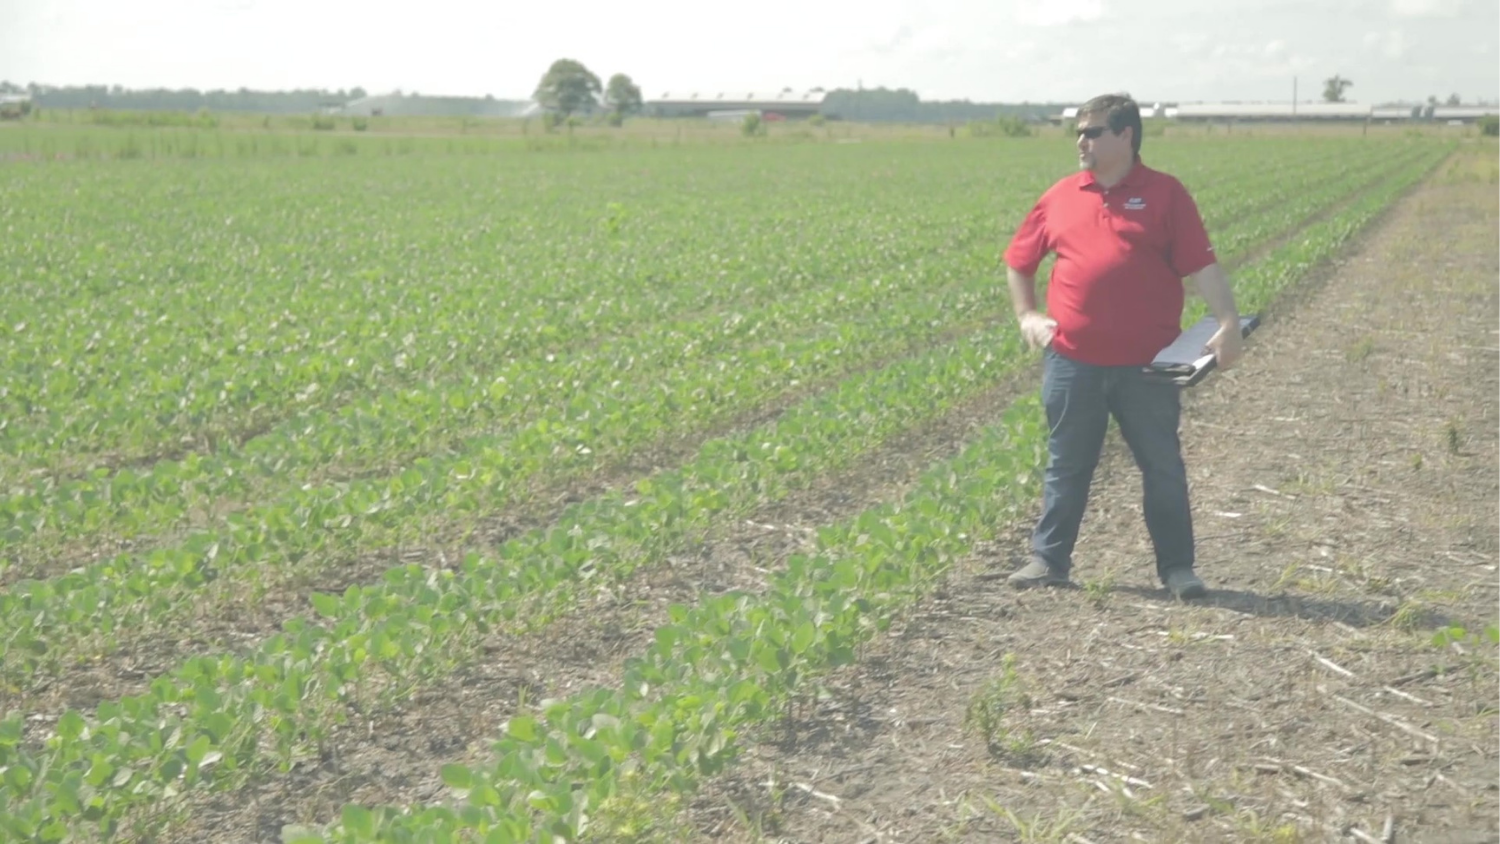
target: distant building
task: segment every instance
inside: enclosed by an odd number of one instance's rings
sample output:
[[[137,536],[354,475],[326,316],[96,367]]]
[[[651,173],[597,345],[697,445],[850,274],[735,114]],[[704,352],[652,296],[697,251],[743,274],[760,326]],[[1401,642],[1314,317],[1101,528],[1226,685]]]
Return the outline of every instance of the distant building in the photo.
[[[1138,109],[1143,120],[1167,116],[1167,109],[1160,103],[1148,104],[1138,103]],[[1049,122],[1056,124],[1073,121],[1077,119],[1080,107],[1075,106],[1064,108],[1060,114],[1047,118]]]
[[[1430,119],[1452,123],[1471,123],[1490,116],[1500,117],[1500,107],[1492,106],[1430,106],[1423,109],[1430,112]]]
[[[28,94],[0,94],[0,119],[19,119],[29,113],[32,108],[32,97]]]
[[[660,97],[645,100],[642,113],[657,117],[721,117],[725,114],[743,114],[752,112],[771,119],[778,117],[793,119],[810,117],[821,112],[827,92],[817,90],[798,93],[785,90],[779,93],[759,92],[719,92],[711,94],[696,92],[663,93]]]
[[[1286,121],[1293,120],[1327,121],[1345,120],[1361,121],[1371,118],[1371,106],[1352,103],[1283,103],[1213,103],[1181,104],[1167,111],[1168,115],[1184,121]]]
[[[1306,102],[1252,103],[1226,102],[1222,103],[1199,103],[1141,106],[1142,118],[1159,117],[1188,122],[1358,122],[1441,121],[1451,123],[1471,123],[1490,115],[1500,116],[1500,106],[1447,106],[1391,104],[1376,106],[1351,103]],[[1069,107],[1050,119],[1054,124],[1076,120],[1079,107]]]
[[[524,101],[469,97],[424,96],[394,93],[368,96],[347,102],[330,112],[347,116],[370,117],[378,116],[409,117],[518,117],[529,104]]]

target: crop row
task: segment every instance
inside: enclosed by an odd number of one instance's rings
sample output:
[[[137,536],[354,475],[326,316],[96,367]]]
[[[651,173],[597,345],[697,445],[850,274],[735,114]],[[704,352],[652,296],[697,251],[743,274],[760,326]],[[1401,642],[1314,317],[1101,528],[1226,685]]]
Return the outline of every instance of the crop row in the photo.
[[[623,576],[731,514],[746,512],[851,461],[897,431],[922,421],[995,382],[1020,361],[1014,332],[991,331],[851,380],[830,394],[809,400],[771,425],[708,443],[689,466],[639,481],[633,489],[573,506],[551,529],[532,531],[503,545],[496,559],[470,555],[456,571],[407,566],[391,569],[378,583],[350,587],[342,596],[314,595],[319,620],[294,619],[249,656],[198,657],[152,682],[147,693],[102,705],[90,719],[73,710],[63,715],[44,753],[34,756],[20,744],[20,713],[8,722],[12,742],[0,754],[11,815],[34,825],[90,813],[110,824],[128,808],[176,792],[187,769],[210,758],[226,786],[270,759],[288,765],[294,754],[316,744],[348,704],[379,707],[424,678],[445,673],[468,654],[487,631],[508,624],[537,624],[568,604],[574,593]],[[109,775],[88,772],[99,759],[106,760]]]
[[[89,476],[60,484],[50,477],[0,502],[0,544],[15,544],[40,531],[46,539],[131,537],[162,532],[183,523],[190,514],[221,511],[242,500],[275,498],[283,491],[347,474],[388,471],[418,458],[418,449],[461,454],[483,448],[488,437],[462,437],[468,431],[530,424],[542,396],[559,405],[579,395],[638,394],[658,371],[680,363],[681,355],[722,356],[750,338],[784,335],[818,319],[835,320],[869,306],[900,307],[888,297],[948,274],[951,269],[919,262],[872,284],[861,281],[816,288],[746,315],[717,316],[666,325],[646,336],[637,335],[543,364],[531,359],[516,360],[486,373],[489,383],[443,385],[434,389],[390,391],[347,404],[336,410],[312,410],[240,446],[160,463],[147,472],[97,470]],[[1239,216],[1227,228],[1221,253],[1230,256],[1327,201],[1326,191],[1308,189],[1250,219]],[[1350,176],[1337,169],[1322,188],[1342,188]],[[1245,209],[1246,201],[1225,203],[1231,213]],[[1253,206],[1267,201],[1239,190]],[[333,454],[342,470],[329,466]],[[45,556],[46,544],[31,555]]]
[[[1312,267],[1326,259],[1375,216],[1428,175],[1452,151],[1448,145],[1424,145],[1402,159],[1400,167],[1388,172],[1387,178],[1374,184],[1367,185],[1346,205],[1337,207],[1336,211],[1301,228],[1267,258],[1237,272],[1233,279],[1238,306],[1242,313],[1254,313],[1264,308],[1285,288],[1303,278]],[[1185,307],[1183,325],[1193,324],[1207,313],[1207,307],[1203,299],[1191,299]]]
[[[494,843],[577,841],[599,814],[608,815],[623,800],[650,800],[653,792],[686,790],[735,761],[747,730],[781,716],[787,703],[829,668],[855,662],[860,645],[885,629],[900,610],[925,593],[953,561],[1028,505],[1040,471],[1042,424],[1034,397],[1016,403],[961,454],[928,470],[905,500],[879,507],[817,532],[815,553],[791,556],[760,594],[730,593],[706,598],[694,607],[675,605],[646,653],[626,662],[620,690],[599,689],[541,703],[535,712],[514,715],[492,748],[496,762],[475,767],[445,765],[442,779],[457,791],[461,806],[377,810],[350,805],[326,836],[307,829],[286,831],[289,841],[451,841],[464,831]]]
[[[1246,191],[1256,200],[1224,217],[1225,223],[1213,235],[1215,250],[1222,260],[1231,260],[1265,241],[1301,227],[1307,219],[1347,198],[1420,164],[1431,153],[1427,147],[1415,147],[1404,150],[1381,150],[1383,154],[1364,161],[1348,161],[1305,176]]]
[[[31,240],[22,232],[0,246],[36,293],[14,299],[0,332],[0,446],[9,476],[36,469],[87,468],[89,456],[116,465],[191,449],[202,450],[239,440],[302,410],[335,407],[350,396],[422,387],[436,380],[458,380],[515,359],[537,359],[620,333],[638,334],[667,317],[729,307],[748,308],[825,280],[873,275],[948,243],[938,222],[913,211],[900,221],[911,237],[893,237],[897,221],[872,218],[851,234],[849,218],[815,214],[794,237],[773,221],[741,226],[729,244],[661,209],[610,212],[580,203],[477,212],[472,219],[453,219],[472,208],[437,196],[423,196],[429,219],[376,206],[354,213],[284,188],[280,207],[238,202],[243,185],[230,183],[151,224],[124,225],[96,209],[94,220],[70,203],[38,217]],[[70,295],[55,289],[61,275],[93,280]],[[105,191],[96,206],[108,210],[126,199]],[[28,261],[16,254],[29,247],[40,252]],[[770,252],[783,257],[777,263],[754,259]]]
[[[209,511],[227,500],[264,499],[288,489],[399,468],[422,455],[479,451],[497,438],[496,431],[513,431],[546,419],[552,427],[563,427],[573,418],[648,391],[650,385],[693,377],[714,360],[753,367],[762,347],[779,342],[795,345],[828,333],[831,326],[869,319],[876,310],[895,318],[906,308],[920,314],[920,302],[956,274],[951,261],[945,266],[924,262],[872,279],[864,276],[808,287],[743,312],[710,313],[656,323],[649,329],[568,353],[518,356],[480,368],[464,382],[380,392],[352,400],[338,408],[313,408],[241,445],[158,463],[146,470],[97,471],[72,481],[38,480],[31,489],[0,502],[0,542],[13,544],[39,532],[58,538],[87,536],[103,530],[122,536],[157,533],[178,524],[190,511]],[[807,377],[789,364],[797,360],[794,351],[788,355],[788,378]]]
[[[301,485],[297,469],[320,467],[320,463],[292,458],[278,452],[279,445],[300,440],[307,431],[318,431],[325,455],[334,455],[339,467],[328,471],[354,474],[404,462],[415,457],[408,444],[431,441],[420,436],[431,433],[420,425],[400,424],[421,417],[433,430],[456,436],[445,424],[451,414],[470,428],[485,422],[476,412],[488,406],[482,384],[477,383],[473,372],[491,370],[502,355],[510,355],[509,363],[531,350],[563,347],[571,336],[609,336],[612,319],[623,320],[634,317],[637,324],[642,313],[655,315],[671,308],[670,294],[688,295],[698,289],[688,284],[685,291],[669,284],[658,302],[629,300],[632,288],[605,285],[617,295],[599,306],[620,306],[619,313],[594,312],[590,301],[571,304],[567,320],[544,309],[571,297],[566,285],[553,298],[540,300],[541,311],[514,311],[504,326],[482,325],[473,331],[461,330],[450,320],[451,314],[434,313],[427,319],[449,325],[442,370],[454,373],[469,373],[466,379],[444,380],[431,372],[432,350],[420,346],[424,337],[433,337],[432,332],[409,331],[402,335],[402,348],[394,351],[384,345],[403,330],[400,322],[381,328],[379,343],[359,333],[370,326],[361,322],[352,333],[329,321],[330,311],[314,299],[275,314],[258,315],[273,326],[268,338],[262,322],[251,334],[250,325],[258,321],[256,314],[241,307],[227,311],[238,324],[237,334],[224,325],[221,310],[211,314],[218,337],[253,339],[261,348],[243,350],[229,342],[219,344],[217,355],[232,347],[239,350],[229,355],[234,360],[219,360],[210,366],[193,370],[200,375],[215,371],[215,367],[229,367],[222,383],[217,382],[218,398],[229,402],[229,393],[238,390],[254,397],[256,407],[234,418],[229,430],[203,418],[194,418],[195,446],[205,437],[208,455],[236,450],[237,437],[258,430],[288,412],[293,415],[253,439],[247,448],[264,464],[277,467],[276,474],[290,484]],[[98,468],[77,485],[59,484],[56,471],[45,471],[26,491],[14,490],[10,504],[0,508],[13,513],[9,530],[0,525],[0,537],[22,535],[45,523],[42,514],[78,523],[65,531],[72,534],[91,532],[98,516],[78,512],[83,501],[110,502],[110,493],[120,486],[157,486],[128,468],[118,485],[111,470]],[[76,469],[91,449],[85,445],[80,453],[69,448],[79,445],[64,434],[69,425],[87,428],[93,436],[131,436],[132,429],[157,438],[155,447],[166,447],[158,438],[171,435],[174,426],[133,406],[134,418],[121,414],[102,425],[95,413],[66,413],[72,421],[60,422],[56,413],[46,414],[45,424],[38,424],[32,432],[48,441],[44,444],[28,440],[24,430],[28,412],[14,408],[2,429],[15,440],[17,449],[30,444],[27,460],[55,464],[60,460]],[[130,386],[112,401],[136,403],[142,385],[115,357],[92,347],[117,344],[115,339],[100,340],[98,329],[88,337],[84,351],[96,354],[57,355],[57,349],[48,344],[49,370],[67,358],[109,373],[116,382]],[[270,357],[286,358],[315,344],[311,328],[300,324],[295,310],[318,314],[318,331],[336,336],[316,344],[320,347],[336,345],[290,363],[268,363],[267,344],[274,346],[275,329],[283,323],[299,332],[298,341]],[[294,398],[295,412],[278,406],[274,396],[263,393],[260,371],[269,369],[301,372],[292,379],[301,385]],[[209,483],[238,488],[257,473],[229,462],[223,473],[204,471]],[[148,319],[138,319],[135,329],[150,334],[124,337],[124,345],[136,350],[156,347],[161,326]],[[178,412],[201,398],[201,391],[172,375],[169,387]],[[162,476],[166,482],[192,491],[200,486],[191,469],[184,474],[181,466],[167,465]],[[370,432],[379,435],[389,430],[409,433],[403,441],[384,447],[377,442],[363,449],[359,438]],[[410,408],[393,426],[370,420],[367,416],[382,416],[387,404],[405,402]],[[33,336],[78,337],[79,331],[60,331],[44,324],[30,327]],[[32,403],[24,388],[12,386],[0,390],[17,402]],[[902,243],[934,243],[919,224]],[[100,309],[119,308],[108,297],[88,296],[80,298]],[[772,284],[748,289],[739,302],[765,295],[767,290],[785,285]],[[893,262],[901,260],[902,254],[885,247],[867,252]],[[730,290],[743,289],[738,279],[699,286],[710,291],[723,287]],[[407,369],[403,379],[390,382],[401,389],[378,390],[382,378],[399,375]],[[5,370],[12,379],[19,379],[25,367],[13,359]],[[383,279],[362,270],[351,274],[368,285]],[[144,525],[123,525],[126,534],[153,528],[148,515]],[[181,462],[190,466],[204,459],[203,453],[189,453]],[[357,423],[326,425],[329,416],[336,414],[339,422],[347,422],[349,416],[359,416]],[[139,513],[129,508],[120,508],[125,522],[133,521]],[[159,368],[147,355],[129,365],[148,364],[153,371]],[[187,512],[195,508],[165,504],[167,511]],[[127,448],[113,459],[126,460],[136,453]],[[338,435],[342,431],[356,431],[354,443]],[[1233,183],[1225,188],[1233,196],[1245,196]],[[392,314],[380,314],[383,323],[401,310],[399,300]],[[946,248],[962,247],[962,239],[950,241]],[[797,279],[777,276],[775,281],[797,283]],[[860,265],[857,261],[841,268],[857,271]],[[195,361],[184,355],[180,360],[191,368]],[[178,354],[169,344],[166,357]],[[343,412],[336,411],[348,401],[352,405]],[[524,290],[512,297],[525,301]],[[349,349],[358,349],[358,353],[343,357]],[[1286,177],[1295,180],[1296,172],[1288,172]],[[735,265],[743,268],[743,254]],[[175,290],[168,283],[158,289]],[[359,399],[369,393],[377,398]],[[216,501],[222,496],[208,492]],[[972,228],[964,237],[973,238]],[[354,298],[368,298],[367,292]],[[135,316],[144,313],[137,307]],[[448,392],[459,394],[450,399]],[[165,377],[171,373],[153,373]],[[332,314],[343,312],[335,307]]]
[[[29,191],[12,186],[17,202],[38,209],[0,251],[18,277],[20,290],[0,335],[0,474],[77,474],[96,462],[117,465],[230,445],[308,410],[336,408],[352,397],[451,381],[514,357],[559,352],[575,341],[642,329],[668,314],[754,304],[777,292],[899,265],[936,249],[950,252],[991,231],[989,208],[1019,208],[1038,185],[1025,178],[986,184],[988,195],[968,187],[954,207],[904,208],[900,216],[829,214],[818,196],[795,221],[756,209],[731,221],[714,218],[728,203],[695,186],[671,206],[648,194],[601,209],[578,202],[459,204],[425,184],[406,210],[392,212],[373,187],[368,207],[338,203],[287,186],[248,195],[242,182],[175,185],[150,193],[135,180],[109,175],[85,186],[92,200],[49,206],[37,194],[57,188],[39,176]],[[1320,155],[1278,165],[1255,158],[1220,165],[1218,176],[1202,187],[1206,205],[1242,198],[1241,178],[1298,180],[1303,168],[1329,165]],[[152,224],[121,220],[118,207],[169,202]],[[875,209],[888,200],[871,188]]]
[[[491,438],[445,459],[426,461],[399,475],[332,487],[297,489],[228,517],[228,526],[196,532],[178,546],[118,557],[49,581],[23,581],[0,599],[0,617],[9,620],[3,675],[13,685],[26,685],[36,671],[55,672],[69,660],[84,659],[129,638],[167,627],[186,614],[204,609],[193,597],[209,579],[227,593],[263,588],[277,576],[264,565],[299,567],[307,554],[343,553],[384,546],[429,524],[430,513],[443,512],[449,519],[503,505],[526,490],[525,480],[544,472],[558,473],[591,458],[586,452],[614,452],[655,439],[671,424],[691,426],[727,406],[755,407],[762,399],[756,379],[776,381],[778,361],[807,359],[812,367],[825,366],[824,375],[860,361],[877,349],[886,353],[918,343],[920,334],[983,304],[981,293],[959,301],[939,299],[924,311],[898,308],[880,312],[899,321],[866,325],[844,324],[838,347],[808,345],[801,350],[775,345],[756,347],[764,360],[740,359],[732,369],[709,358],[673,370],[677,392],[645,392],[635,383],[614,383],[614,393],[588,385],[576,393],[583,403],[571,417],[544,416],[513,436]],[[144,486],[148,495],[203,482],[169,476],[160,486]],[[918,330],[909,343],[891,343],[887,331],[900,324],[903,338]],[[128,517],[143,510],[127,498],[118,511]],[[230,472],[204,471],[203,478],[233,477]]]
[[[835,324],[792,342],[766,342],[729,360],[692,357],[655,383],[630,393],[578,394],[563,418],[552,412],[517,430],[497,435],[469,452],[420,460],[397,475],[299,489],[228,515],[225,524],[194,532],[177,545],[116,557],[47,580],[19,580],[0,599],[4,679],[21,684],[36,670],[107,649],[123,632],[148,633],[203,609],[198,594],[207,583],[227,593],[253,592],[277,581],[277,575],[307,569],[316,560],[387,547],[431,530],[435,518],[449,524],[477,521],[529,492],[529,480],[543,471],[555,477],[575,466],[592,463],[591,451],[620,451],[655,441],[672,430],[695,430],[729,412],[761,406],[767,397],[794,388],[796,380],[816,380],[849,371],[859,363],[923,345],[940,333],[992,315],[1000,303],[979,284],[942,291],[898,309],[872,311],[866,319]]]
[[[154,128],[132,113],[121,118],[93,116],[95,120],[124,120],[123,124],[90,124],[75,119],[49,126],[21,126],[0,136],[0,150],[34,160],[75,162],[92,160],[147,161],[159,165],[173,160],[224,159],[253,162],[277,158],[295,160],[318,159],[339,161],[352,157],[397,159],[446,155],[490,156],[526,152],[601,151],[616,145],[615,138],[552,136],[538,132],[523,138],[470,136],[435,137],[376,133],[340,134],[311,130],[310,119],[301,124],[280,123],[269,133],[185,127],[184,123],[168,124],[172,128]],[[733,137],[731,128],[714,139],[720,144]],[[165,119],[182,120],[180,112]],[[42,118],[53,122],[46,112]]]

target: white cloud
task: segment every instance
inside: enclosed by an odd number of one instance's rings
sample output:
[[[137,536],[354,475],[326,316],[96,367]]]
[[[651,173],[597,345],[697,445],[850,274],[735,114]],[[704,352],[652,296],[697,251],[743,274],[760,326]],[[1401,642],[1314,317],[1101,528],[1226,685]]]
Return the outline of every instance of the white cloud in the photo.
[[[1462,0],[1390,0],[1390,11],[1394,16],[1406,18],[1447,17],[1455,17],[1462,10]]]
[[[1018,21],[1025,25],[1039,27],[1052,27],[1078,22],[1091,22],[1103,18],[1106,13],[1103,0],[1051,0],[1051,2],[1025,2],[1021,4],[1016,13]]]
[[[949,27],[940,24],[935,26],[925,27],[915,33],[911,39],[911,49],[919,53],[946,53],[951,54],[955,52],[954,48],[961,46],[955,34]]]
[[[1026,40],[1008,45],[1005,49],[1004,54],[1007,59],[1013,61],[1024,61],[1029,59],[1035,55],[1038,46],[1036,41]]]
[[[1367,32],[1363,40],[1364,46],[1368,49],[1378,51],[1385,59],[1400,59],[1408,53],[1408,47],[1405,35],[1400,29],[1391,29],[1384,32]]]
[[[1210,40],[1208,34],[1201,32],[1173,32],[1170,37],[1170,43],[1179,53],[1192,54],[1201,53],[1207,46]]]
[[[896,51],[909,43],[913,35],[913,28],[908,24],[902,24],[888,37],[871,46],[871,50],[877,53],[886,53]]]
[[[0,27],[0,79],[24,82],[213,88],[361,87],[365,89],[527,97],[544,69],[559,56],[577,57],[601,75],[626,71],[654,97],[664,91],[866,86],[908,87],[926,98],[1068,101],[1119,88],[1153,100],[1286,99],[1296,76],[1304,96],[1335,72],[1357,80],[1359,100],[1423,99],[1437,89],[1493,100],[1500,91],[1495,58],[1500,49],[1500,4],[1493,0],[1221,0],[1138,0],[1127,13],[1113,0],[866,0],[856,15],[845,5],[789,0],[760,0],[749,10],[685,0],[648,0],[633,7],[606,0],[579,0],[564,13],[534,4],[475,4],[470,0],[427,0],[420,15],[403,15],[350,0],[108,0],[0,0],[14,7]],[[565,25],[573,19],[591,22],[583,28]]]

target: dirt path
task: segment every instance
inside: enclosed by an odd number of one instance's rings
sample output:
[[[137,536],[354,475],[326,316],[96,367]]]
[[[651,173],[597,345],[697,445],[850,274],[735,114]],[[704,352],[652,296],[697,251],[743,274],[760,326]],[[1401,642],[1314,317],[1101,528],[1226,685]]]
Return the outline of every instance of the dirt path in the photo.
[[[1497,622],[1497,383],[1500,334],[1494,146],[1458,156],[1267,318],[1240,370],[1217,374],[1187,397],[1184,426],[1202,573],[1213,592],[1203,602],[1176,603],[1157,587],[1139,504],[1139,476],[1114,431],[1075,556],[1079,589],[1017,594],[1002,585],[1030,525],[986,550],[852,669],[829,679],[829,695],[793,725],[757,746],[735,774],[696,797],[691,818],[705,840],[801,842],[1071,841],[1496,841],[1500,820],[1496,647],[1484,630]],[[981,709],[991,713],[989,746],[978,730]]]

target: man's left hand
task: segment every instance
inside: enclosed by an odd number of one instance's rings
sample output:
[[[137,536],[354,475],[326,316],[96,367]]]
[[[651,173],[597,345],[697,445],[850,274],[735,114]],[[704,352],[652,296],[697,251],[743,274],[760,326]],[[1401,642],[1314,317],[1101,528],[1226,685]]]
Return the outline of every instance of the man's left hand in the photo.
[[[1243,354],[1243,335],[1237,319],[1231,323],[1221,323],[1220,327],[1207,344],[1209,350],[1215,355],[1218,367],[1227,370],[1236,365]]]

